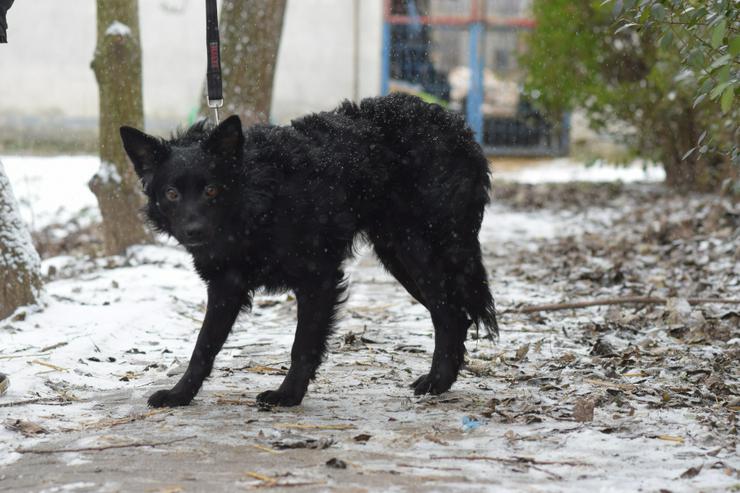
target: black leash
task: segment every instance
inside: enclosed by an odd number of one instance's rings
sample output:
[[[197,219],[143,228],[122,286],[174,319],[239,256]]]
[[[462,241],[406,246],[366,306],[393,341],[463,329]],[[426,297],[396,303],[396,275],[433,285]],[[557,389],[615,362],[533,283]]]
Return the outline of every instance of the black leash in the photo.
[[[8,27],[6,17],[7,12],[13,4],[14,0],[0,0],[0,43],[7,43],[7,35],[6,31]]]
[[[207,105],[214,110],[216,124],[219,124],[219,117],[218,108],[223,107],[223,97],[220,52],[220,39],[218,23],[217,0],[206,0],[206,23],[207,45],[208,62],[207,69]]]

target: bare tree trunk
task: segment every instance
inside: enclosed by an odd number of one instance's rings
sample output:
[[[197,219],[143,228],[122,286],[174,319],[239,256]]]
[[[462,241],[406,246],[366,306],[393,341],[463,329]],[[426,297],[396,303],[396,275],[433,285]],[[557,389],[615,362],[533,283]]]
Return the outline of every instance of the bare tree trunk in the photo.
[[[1,162],[0,165],[0,320],[5,318],[12,314],[19,306],[37,303],[42,284],[40,273],[40,259],[33,246],[30,235],[19,214],[18,207]]]
[[[712,193],[720,191],[724,181],[734,175],[730,160],[720,153],[711,151],[702,154],[696,150],[684,158],[688,150],[697,145],[701,126],[696,112],[691,101],[683,101],[684,112],[682,118],[674,121],[656,121],[653,127],[656,136],[656,140],[662,148],[663,160],[663,166],[666,173],[666,184],[670,187],[680,190],[687,190]]]
[[[137,0],[97,0],[97,46],[91,66],[95,74],[99,88],[99,147],[101,167],[89,182],[90,189],[96,195],[103,219],[105,250],[109,255],[122,253],[128,246],[151,241],[151,236],[140,217],[139,212],[144,201],[135,173],[129,164],[119,136],[119,127],[125,125],[143,128],[143,118],[141,50],[139,38],[138,5]]]
[[[238,114],[245,126],[268,122],[270,113],[274,77],[282,29],[285,8],[287,0],[223,0],[221,9],[220,24],[222,59],[224,107],[225,115]],[[210,111],[204,102],[201,106],[201,114],[207,115]]]

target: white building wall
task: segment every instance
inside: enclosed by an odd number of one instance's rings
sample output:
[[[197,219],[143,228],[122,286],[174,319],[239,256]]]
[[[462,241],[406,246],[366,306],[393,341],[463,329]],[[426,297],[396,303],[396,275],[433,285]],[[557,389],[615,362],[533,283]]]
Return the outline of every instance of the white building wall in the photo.
[[[0,45],[0,118],[49,116],[95,120],[98,109],[97,85],[89,65],[93,55],[96,33],[94,0],[17,0],[8,14],[10,44]],[[309,111],[331,108],[344,98],[351,98],[353,93],[353,63],[352,34],[354,0],[289,0],[278,63],[273,103],[273,119],[280,122]],[[205,70],[205,8],[202,0],[139,0],[143,54],[144,102],[147,119],[182,123],[199,101]],[[359,88],[361,96],[376,95],[380,87],[382,0],[360,0],[360,39]]]

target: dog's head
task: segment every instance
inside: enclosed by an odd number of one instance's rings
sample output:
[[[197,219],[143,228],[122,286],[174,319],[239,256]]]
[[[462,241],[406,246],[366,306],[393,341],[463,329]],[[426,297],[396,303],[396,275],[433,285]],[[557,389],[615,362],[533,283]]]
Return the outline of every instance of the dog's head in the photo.
[[[230,206],[238,167],[242,159],[244,139],[239,116],[231,116],[212,130],[206,130],[202,124],[195,126],[183,136],[174,138],[168,141],[151,136],[131,127],[121,127],[120,132],[124,147],[142,183],[148,199],[147,216],[157,228],[173,236],[188,249],[206,248],[214,243],[224,229],[221,223],[231,217]]]

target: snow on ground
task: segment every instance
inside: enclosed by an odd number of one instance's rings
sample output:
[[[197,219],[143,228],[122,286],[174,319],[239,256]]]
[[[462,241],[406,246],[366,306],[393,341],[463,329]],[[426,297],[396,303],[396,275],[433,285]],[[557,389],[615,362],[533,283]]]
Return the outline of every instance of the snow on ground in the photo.
[[[99,168],[100,162],[99,158],[91,156],[60,156],[56,157],[0,156],[20,206],[22,216],[34,230],[55,222],[63,222],[78,215],[80,210],[89,209],[94,218],[100,218],[95,197],[86,184]]]
[[[665,174],[661,166],[652,163],[637,161],[621,166],[615,166],[598,160],[588,167],[569,158],[559,158],[557,159],[536,162],[529,166],[524,166],[514,170],[498,171],[494,173],[495,179],[514,181],[522,183],[559,183],[580,181],[591,182],[602,182],[619,181],[627,183],[634,182],[662,182],[665,178]]]
[[[666,353],[681,357],[686,370],[647,365],[621,375],[602,369],[605,359],[593,350],[585,325],[611,325],[615,313],[599,308],[535,318],[504,314],[500,342],[468,340],[469,365],[451,391],[442,396],[415,398],[407,386],[429,367],[433,342],[430,318],[367,253],[350,263],[350,296],[327,360],[301,406],[264,412],[253,403],[257,392],[278,386],[287,367],[295,322],[295,303],[290,295],[257,296],[253,313],[241,317],[219,357],[213,375],[190,407],[171,410],[147,411],[145,398],[155,390],[173,385],[189,357],[204,310],[205,290],[179,246],[134,247],[126,256],[98,259],[60,257],[44,260],[44,269],[53,264],[59,275],[46,285],[45,306],[0,322],[0,370],[10,375],[11,387],[0,403],[0,491],[228,491],[257,487],[294,491],[336,491],[723,491],[738,487],[740,462],[732,432],[715,433],[707,416],[724,419],[725,409],[667,405],[698,373],[686,361],[707,362],[705,353],[740,344],[740,336],[709,346],[686,346],[657,324],[632,332],[623,328],[603,334],[623,360]],[[583,210],[527,210],[498,203],[488,209],[481,234],[486,263],[494,275],[494,290],[500,309],[569,295],[559,283],[544,284],[523,265],[510,265],[529,255],[536,271],[549,244],[602,231],[619,212],[608,207]],[[69,209],[89,205],[85,183],[98,166],[93,158],[3,158],[18,196],[26,197],[37,218],[53,217],[63,203]],[[574,407],[590,400],[596,404],[592,421],[576,422]],[[123,448],[37,454],[21,450],[105,448],[114,446]],[[77,178],[66,183],[54,171],[61,166]],[[346,470],[325,465],[332,457],[344,461]],[[35,186],[24,190],[25,177],[35,177]]]

